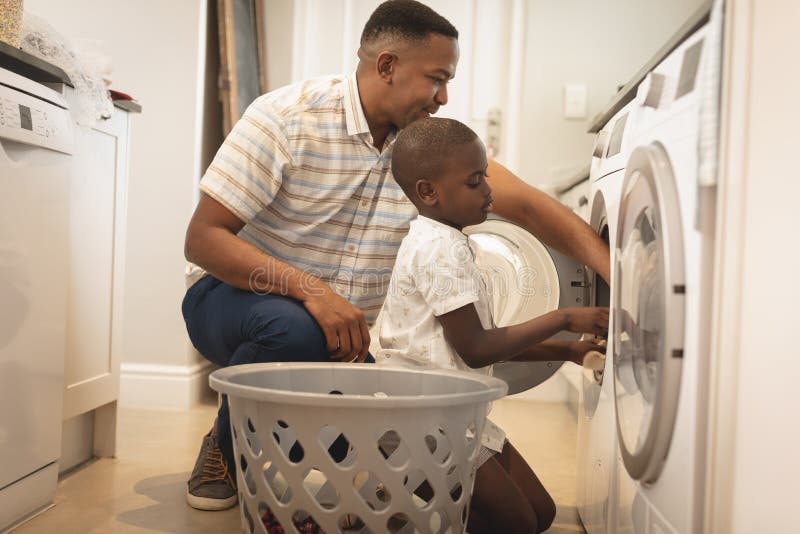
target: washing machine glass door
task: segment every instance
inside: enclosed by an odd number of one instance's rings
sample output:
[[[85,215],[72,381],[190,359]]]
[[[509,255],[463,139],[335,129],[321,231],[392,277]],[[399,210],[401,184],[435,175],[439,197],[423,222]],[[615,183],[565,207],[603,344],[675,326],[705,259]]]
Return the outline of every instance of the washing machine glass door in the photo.
[[[504,220],[492,219],[478,225],[464,229],[476,253],[476,261],[491,291],[494,323],[498,327],[518,324],[556,309],[563,305],[572,306],[583,305],[587,299],[583,269],[581,265],[544,245],[523,228]],[[506,381],[509,387],[509,395],[532,388],[549,378],[564,362],[556,361],[541,362],[506,362],[494,365],[494,375]],[[567,333],[562,337],[575,340],[576,335]]]
[[[582,380],[584,407],[584,412],[587,417],[593,417],[600,401],[602,387],[604,380],[604,370],[598,371],[585,368],[582,371]],[[610,307],[610,289],[607,283],[595,272],[587,267],[586,272],[587,287],[589,292],[587,305],[592,306]],[[610,244],[610,231],[605,202],[603,197],[599,192],[594,201],[590,223],[603,241],[608,245]]]
[[[615,316],[612,342],[617,423],[620,447],[626,469],[634,479],[651,482],[657,479],[669,448],[677,407],[681,372],[684,320],[684,269],[681,221],[675,179],[667,154],[659,144],[638,147],[632,154],[627,167],[620,207],[614,256],[615,263],[613,304]]]

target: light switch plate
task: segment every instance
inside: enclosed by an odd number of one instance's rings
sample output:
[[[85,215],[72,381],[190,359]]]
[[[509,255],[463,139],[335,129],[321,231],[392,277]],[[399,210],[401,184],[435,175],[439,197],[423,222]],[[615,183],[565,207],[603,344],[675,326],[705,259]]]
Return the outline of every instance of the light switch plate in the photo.
[[[571,119],[582,119],[586,118],[587,98],[587,85],[578,83],[573,83],[564,85],[564,118]]]

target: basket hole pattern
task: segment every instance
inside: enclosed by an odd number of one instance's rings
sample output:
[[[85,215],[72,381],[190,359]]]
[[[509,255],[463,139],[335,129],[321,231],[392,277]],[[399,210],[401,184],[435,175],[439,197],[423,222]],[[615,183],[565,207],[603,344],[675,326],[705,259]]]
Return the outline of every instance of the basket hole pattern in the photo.
[[[463,489],[460,481],[452,485],[450,489],[450,495],[453,501],[454,502],[458,502],[461,497],[463,493]]]
[[[357,515],[352,513],[350,514],[346,514],[340,517],[337,524],[340,534],[351,534],[355,532],[361,533],[365,527],[363,520]]]
[[[275,497],[277,501],[283,504],[288,504],[292,498],[292,489],[284,476],[273,462],[267,460],[263,466],[263,476],[266,483]]]
[[[251,452],[254,457],[258,457],[262,451],[261,443],[257,435],[255,426],[249,417],[245,417],[245,423],[242,425],[245,437],[246,443],[250,452]],[[236,425],[232,426],[235,430]]]
[[[249,507],[245,505],[246,506],[242,506],[244,518],[246,519],[248,531],[251,534],[254,532],[255,526],[253,519],[249,511]]]
[[[404,478],[404,487],[409,492],[411,499],[417,507],[424,509],[428,507],[434,499],[435,493],[432,487],[426,477],[423,471],[415,469],[406,474]]]
[[[325,510],[332,509],[338,506],[340,502],[340,497],[334,486],[328,480],[324,473],[316,467],[306,470],[303,480],[303,484],[306,490],[315,500],[320,507]]]
[[[345,435],[336,427],[332,425],[324,425],[319,432],[319,441],[321,445],[327,452],[334,463],[338,464],[342,467],[348,467],[354,464],[357,459],[357,452]]]
[[[403,534],[429,531],[438,534],[447,534],[461,529],[453,526],[458,519],[466,522],[467,510],[466,482],[459,480],[463,465],[453,463],[454,457],[474,457],[478,444],[475,420],[469,422],[466,430],[449,432],[439,423],[423,433],[412,433],[410,439],[416,440],[413,449],[423,454],[427,453],[446,474],[444,487],[433,488],[425,472],[415,468],[407,472],[412,458],[402,430],[393,428],[384,431],[375,443],[380,456],[395,473],[406,471],[403,483],[410,499],[425,516],[417,527],[415,515],[392,508],[393,497],[382,478],[395,476],[383,473],[386,468],[351,470],[352,490],[336,486],[325,473],[335,466],[339,470],[348,470],[357,464],[357,450],[346,434],[335,425],[323,425],[317,434],[318,445],[313,445],[313,431],[306,426],[293,428],[291,418],[272,419],[272,429],[268,431],[270,422],[243,416],[241,425],[234,425],[243,440],[237,442],[242,448],[239,458],[243,476],[240,491],[244,511],[249,506],[245,520],[245,530],[260,531],[260,523],[253,526],[253,518],[262,519],[269,510],[268,504],[262,501],[255,503],[258,493],[266,486],[280,505],[302,510],[291,518],[298,529],[306,517],[319,528],[311,513],[325,513],[319,518],[333,523],[328,530],[349,534],[370,532],[362,519],[341,502],[342,495],[353,491],[368,508],[378,513],[382,511],[387,531]],[[301,470],[297,482],[291,485],[281,472],[287,459],[290,466],[308,460],[307,464],[298,466]],[[267,457],[278,452],[269,442],[270,436],[281,453],[273,463]],[[455,515],[440,509],[441,505],[456,506]],[[319,449],[306,451],[300,443],[305,444]],[[333,464],[328,464],[324,458],[329,458]],[[254,515],[258,506],[259,516]]]
[[[257,491],[256,482],[251,469],[248,468],[248,465],[244,456],[240,456],[240,465],[242,470],[246,488],[248,492],[251,497],[255,495]]]
[[[439,513],[438,511],[434,511],[431,515],[429,521],[429,527],[431,532],[437,534],[453,534],[453,530],[448,517]]]
[[[296,511],[292,516],[292,521],[296,529],[300,532],[319,532],[319,526],[311,514],[303,509]]]
[[[395,468],[399,468],[405,465],[410,459],[410,453],[406,445],[398,433],[393,428],[383,433],[377,442],[378,450],[388,465]]]
[[[477,433],[475,421],[471,421],[467,427],[465,435],[466,443],[466,454],[468,458],[471,458],[475,452],[477,443],[476,439]]]
[[[387,519],[387,532],[394,534],[407,534],[419,532],[414,524],[406,514],[400,513],[396,513]]]
[[[381,511],[387,508],[391,502],[391,494],[379,478],[372,472],[368,470],[361,470],[356,473],[353,479],[353,485],[356,492],[370,509],[377,511]]]
[[[288,423],[282,420],[278,420],[272,430],[272,435],[275,442],[291,463],[298,463],[302,461],[305,456],[305,452],[302,446],[295,436]]]
[[[446,433],[442,427],[436,427],[425,435],[424,439],[428,450],[436,462],[442,465],[446,463],[451,458],[452,446],[450,441]]]

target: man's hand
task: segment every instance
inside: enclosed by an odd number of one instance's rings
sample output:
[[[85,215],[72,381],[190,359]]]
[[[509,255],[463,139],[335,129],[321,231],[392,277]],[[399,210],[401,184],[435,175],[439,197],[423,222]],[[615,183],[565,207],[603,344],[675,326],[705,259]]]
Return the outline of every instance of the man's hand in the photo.
[[[345,362],[363,362],[369,353],[370,337],[364,314],[361,310],[343,298],[328,287],[324,290],[318,292],[303,299],[303,304],[320,326],[326,338],[326,346],[331,355],[331,359],[339,360]]]
[[[609,321],[609,309],[605,307],[578,307],[574,308],[565,308],[560,311],[566,315],[567,330],[572,332],[593,334],[604,337],[607,336]]]

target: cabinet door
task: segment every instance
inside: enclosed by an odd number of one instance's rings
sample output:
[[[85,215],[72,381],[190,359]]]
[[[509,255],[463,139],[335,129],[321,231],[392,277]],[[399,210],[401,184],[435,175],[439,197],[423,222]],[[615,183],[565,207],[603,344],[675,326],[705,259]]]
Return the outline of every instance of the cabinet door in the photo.
[[[112,119],[98,122],[92,129],[77,128],[71,191],[69,287],[65,379],[64,420],[117,400],[119,392],[119,332],[124,244],[124,228],[127,182],[128,152],[128,115],[116,109]]]

